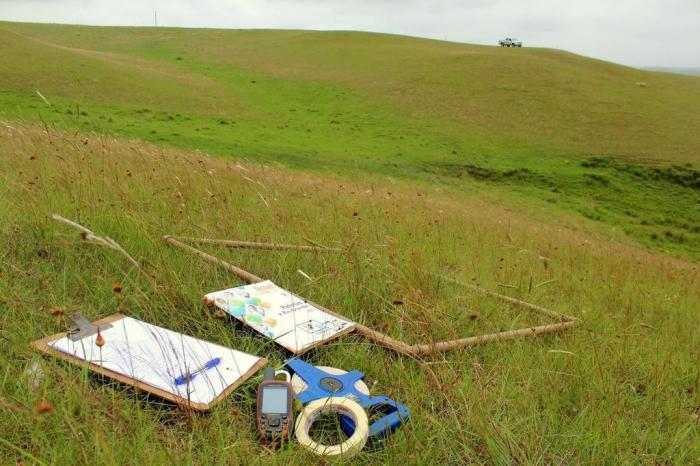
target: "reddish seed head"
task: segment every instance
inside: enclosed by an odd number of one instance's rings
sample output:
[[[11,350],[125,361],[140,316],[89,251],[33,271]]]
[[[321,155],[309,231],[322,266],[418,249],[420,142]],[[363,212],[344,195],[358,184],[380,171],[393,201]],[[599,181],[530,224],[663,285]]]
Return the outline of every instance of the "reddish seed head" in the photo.
[[[52,307],[50,310],[51,315],[58,316],[62,314],[63,314],[63,310],[61,308],[57,307]]]
[[[87,238],[88,234],[86,232],[82,231],[80,233],[81,238],[84,240]]]
[[[399,299],[397,299],[393,301],[393,304],[399,306],[397,305],[402,305],[403,303],[403,301]]]
[[[38,414],[43,414],[50,413],[53,409],[53,407],[51,403],[45,400],[42,400],[36,405],[35,409]]]
[[[112,285],[112,289],[115,293],[119,293],[122,291],[122,287],[120,283],[118,282],[114,282]]]
[[[223,310],[219,309],[214,313],[214,317],[219,320],[223,320],[225,317],[225,313]]]
[[[96,346],[100,347],[104,346],[105,342],[105,340],[101,333],[100,329],[101,328],[97,327],[97,336],[95,342]]]
[[[208,307],[212,307],[214,305],[214,301],[205,297],[203,300],[203,303]]]

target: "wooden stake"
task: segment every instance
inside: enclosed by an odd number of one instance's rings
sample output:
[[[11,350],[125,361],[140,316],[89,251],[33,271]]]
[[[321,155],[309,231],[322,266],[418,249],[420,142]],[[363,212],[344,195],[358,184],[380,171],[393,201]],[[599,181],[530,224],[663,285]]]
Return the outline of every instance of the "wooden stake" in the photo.
[[[198,256],[208,262],[223,268],[234,274],[247,283],[255,283],[263,281],[263,279],[229,263],[221,260],[198,249],[183,243],[174,237],[167,235],[162,238],[165,242]]]
[[[473,284],[465,283],[443,275],[433,274],[438,277],[442,278],[452,283],[478,291],[486,295],[508,303],[515,306],[521,306],[548,316],[554,319],[566,322],[576,321],[574,317],[559,313],[555,311],[539,306],[489,290]]]
[[[341,248],[333,248],[318,246],[298,245],[279,243],[270,243],[230,240],[203,238],[177,237],[169,236],[172,238],[190,243],[219,245],[231,248],[269,249],[284,250],[295,250],[313,252],[342,252]]]
[[[574,326],[574,321],[567,321],[558,323],[513,330],[499,332],[485,335],[476,336],[460,339],[439,342],[432,344],[420,344],[412,346],[415,354],[434,354],[451,350],[461,348],[483,344],[495,341],[500,341],[528,337],[548,333],[560,332]]]

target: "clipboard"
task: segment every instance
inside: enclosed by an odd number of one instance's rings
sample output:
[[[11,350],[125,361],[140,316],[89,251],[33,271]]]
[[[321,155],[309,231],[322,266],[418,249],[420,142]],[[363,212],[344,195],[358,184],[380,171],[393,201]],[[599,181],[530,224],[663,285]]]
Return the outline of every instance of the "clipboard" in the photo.
[[[114,314],[91,323],[85,319],[85,325],[101,328],[106,342],[103,347],[95,348],[96,335],[90,333],[89,329],[76,336],[76,332],[63,332],[30,342],[30,346],[48,356],[55,357],[78,366],[86,366],[93,372],[172,402],[181,408],[205,412],[209,410],[257,372],[267,363],[267,359],[248,354],[176,332],[119,314]],[[152,360],[178,358],[172,367],[154,367],[150,377],[142,377],[148,370],[139,359],[143,345],[154,344],[147,338],[152,338],[158,343],[166,343],[159,349],[162,354],[153,354]],[[125,357],[117,348],[125,343],[118,339],[119,332],[128,333],[127,329],[139,328],[141,325],[146,335],[145,340],[133,342],[134,350]],[[206,362],[197,357],[210,351],[221,356]],[[204,373],[204,365],[217,360],[216,367]],[[107,361],[103,349],[114,357],[114,361]],[[65,348],[70,348],[72,343],[76,354],[72,354]],[[200,390],[197,400],[191,390]],[[172,377],[171,388],[167,382],[167,377]],[[114,367],[126,361],[128,366]],[[231,372],[224,374],[225,369]],[[127,340],[127,345],[133,344]]]

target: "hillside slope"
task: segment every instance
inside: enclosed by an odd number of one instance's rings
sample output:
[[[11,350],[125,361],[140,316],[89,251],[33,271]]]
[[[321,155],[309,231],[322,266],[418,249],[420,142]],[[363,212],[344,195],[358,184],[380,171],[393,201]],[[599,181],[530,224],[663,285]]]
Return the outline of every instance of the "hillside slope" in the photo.
[[[547,216],[573,211],[633,237],[651,247],[700,258],[700,130],[700,78],[646,72],[550,49],[504,49],[386,35],[348,32],[248,31],[158,28],[117,28],[7,23],[0,24],[0,59],[9,65],[0,68],[0,116],[121,135],[233,157],[312,168],[328,168],[339,174],[359,170],[427,179],[468,189],[494,190],[495,196],[539,206]],[[52,103],[48,107],[35,93],[38,89]]]
[[[310,363],[364,371],[374,394],[387,394],[411,407],[411,421],[356,460],[363,464],[692,464],[700,455],[699,327],[700,281],[697,264],[603,240],[534,219],[481,201],[478,197],[416,181],[399,181],[359,173],[354,179],[231,161],[138,142],[0,123],[0,334],[0,464],[138,464],[317,464],[320,460],[294,444],[277,452],[259,445],[254,429],[256,378],[243,385],[206,416],[183,413],[174,407],[35,353],[27,341],[67,329],[69,315],[78,311],[93,319],[118,312],[268,358],[273,368],[289,357],[268,341],[228,320],[217,320],[201,302],[203,293],[240,284],[235,276],[162,243],[163,234],[304,243],[304,239],[345,248],[341,255],[205,248],[212,253],[358,321],[408,342],[428,342],[532,325],[533,314],[436,279],[434,274],[446,274],[575,316],[580,321],[567,333],[487,345],[419,359],[398,356],[357,337],[346,337],[308,353]],[[52,213],[61,214],[117,241],[139,262],[156,286],[115,251],[84,242],[76,231],[49,219]],[[51,413],[35,414],[35,408],[44,399],[54,407]]]
[[[108,87],[120,84],[131,70],[156,79],[164,74],[197,88],[208,79],[230,90],[229,99],[213,96],[221,104],[209,106],[197,99],[211,95],[208,87],[187,94],[195,100],[182,105],[171,95],[156,91],[165,110],[187,110],[197,113],[229,110],[249,89],[233,90],[230,82],[244,72],[280,79],[333,85],[353,91],[413,115],[433,117],[456,124],[457,128],[475,131],[496,148],[508,144],[542,146],[563,154],[630,156],[679,161],[685,159],[700,160],[700,137],[695,129],[700,125],[700,79],[642,71],[550,49],[505,49],[367,33],[335,32],[202,30],[155,28],[110,28],[0,23],[0,29],[20,34],[37,48],[59,48],[82,63],[37,64],[42,72],[32,76],[30,66],[24,67],[20,83],[7,83],[3,75],[3,89],[43,89],[73,98],[75,92],[61,80],[49,84],[47,71],[60,71],[73,78],[82,74],[80,69],[97,62],[117,72],[108,82],[95,83],[93,98],[140,104],[143,96]],[[9,47],[27,59],[31,56],[19,43]],[[344,125],[353,123],[353,114],[338,118]],[[143,80],[136,90],[159,85]],[[196,75],[200,80],[186,81]]]

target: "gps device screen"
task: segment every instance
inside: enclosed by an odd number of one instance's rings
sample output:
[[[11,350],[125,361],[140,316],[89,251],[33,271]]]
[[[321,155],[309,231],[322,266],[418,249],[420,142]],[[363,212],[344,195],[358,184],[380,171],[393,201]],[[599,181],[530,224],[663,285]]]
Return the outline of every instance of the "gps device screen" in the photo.
[[[262,402],[261,412],[264,414],[286,414],[288,410],[289,390],[287,386],[279,386],[271,385],[263,387]]]

